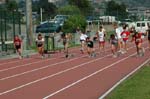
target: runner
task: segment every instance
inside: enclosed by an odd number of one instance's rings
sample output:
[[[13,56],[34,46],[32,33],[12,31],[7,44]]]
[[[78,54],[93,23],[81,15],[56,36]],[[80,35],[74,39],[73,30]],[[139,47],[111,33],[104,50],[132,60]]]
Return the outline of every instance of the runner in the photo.
[[[44,39],[41,34],[38,34],[38,36],[36,40],[36,44],[38,49],[38,53],[40,54],[41,58],[44,58]]]
[[[143,42],[142,38],[142,34],[137,32],[134,34],[134,35],[132,40],[134,40],[136,45],[137,52],[137,56],[144,56],[144,51],[145,53],[144,47],[142,47],[142,42]]]
[[[102,26],[100,26],[99,30],[96,34],[99,41],[99,48],[100,54],[102,51],[105,52],[105,35],[106,35],[104,30]]]
[[[118,45],[118,41],[113,33],[112,35],[111,33],[110,37],[111,49],[114,59],[115,58],[118,56],[117,53]]]
[[[123,33],[122,31],[121,35],[123,42],[123,53],[126,53],[127,51],[127,45],[130,34],[129,30],[128,32],[126,28],[128,27],[126,26],[124,26],[123,29]]]
[[[19,56],[19,59],[22,59],[22,41],[17,34],[14,38],[14,47]]]
[[[130,30],[130,34],[133,39],[136,32],[135,27],[131,27]]]
[[[117,23],[114,23],[114,26],[116,38],[118,41],[118,52],[123,53],[122,48],[122,41],[121,32],[122,32],[120,28],[119,28]]]
[[[76,29],[76,33],[78,34],[82,33],[81,32],[79,25]]]
[[[69,35],[65,34],[64,32],[62,35],[61,33],[61,39],[59,40],[62,40],[64,48],[65,57],[68,58],[69,54],[68,56],[69,53],[68,52],[69,38]]]
[[[80,39],[81,45],[81,49],[80,50],[83,55],[84,53],[84,51],[86,47],[86,38],[88,37],[85,33],[84,31],[82,34],[81,32]]]
[[[90,58],[91,57],[96,57],[94,46],[93,40],[92,42],[89,37],[86,38],[87,46],[87,52]]]
[[[150,25],[148,25],[147,35],[148,37],[149,47],[149,51],[150,49]]]

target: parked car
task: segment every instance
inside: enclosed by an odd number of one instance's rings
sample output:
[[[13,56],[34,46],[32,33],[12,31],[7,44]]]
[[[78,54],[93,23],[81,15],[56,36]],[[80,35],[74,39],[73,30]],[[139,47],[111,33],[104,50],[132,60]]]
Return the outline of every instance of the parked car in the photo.
[[[130,19],[124,19],[120,21],[120,24],[123,25],[125,24],[126,25],[130,28],[133,27],[135,27],[135,22],[134,22]]]
[[[42,24],[40,24],[40,25],[36,27],[36,33],[52,33],[57,32],[57,33],[61,31],[61,27],[58,23],[52,22],[46,22]]]
[[[55,20],[61,19],[65,21],[70,17],[67,15],[56,15],[54,18],[54,20]]]
[[[63,26],[64,22],[70,17],[67,15],[56,15],[53,20],[55,21],[53,22],[60,24],[58,25]]]
[[[150,21],[137,21],[135,25],[135,30],[140,32],[145,33],[148,28],[148,25],[150,25]]]

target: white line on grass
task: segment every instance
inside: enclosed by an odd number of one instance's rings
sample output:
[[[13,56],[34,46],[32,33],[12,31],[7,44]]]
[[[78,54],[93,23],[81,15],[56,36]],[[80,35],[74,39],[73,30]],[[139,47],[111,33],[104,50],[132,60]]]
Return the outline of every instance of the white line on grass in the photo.
[[[150,61],[150,58],[145,61],[145,62],[135,69],[133,71],[123,78],[118,82],[111,88],[101,96],[100,95],[99,99],[103,99],[110,93],[119,85],[129,77],[132,75],[142,67],[147,63]]]

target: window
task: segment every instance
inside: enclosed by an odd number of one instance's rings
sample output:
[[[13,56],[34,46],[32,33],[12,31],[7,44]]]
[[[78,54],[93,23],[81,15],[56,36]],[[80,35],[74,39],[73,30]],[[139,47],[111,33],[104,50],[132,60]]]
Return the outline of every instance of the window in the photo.
[[[137,27],[140,27],[142,25],[139,23],[137,23]]]
[[[145,23],[142,23],[142,27],[145,27]]]

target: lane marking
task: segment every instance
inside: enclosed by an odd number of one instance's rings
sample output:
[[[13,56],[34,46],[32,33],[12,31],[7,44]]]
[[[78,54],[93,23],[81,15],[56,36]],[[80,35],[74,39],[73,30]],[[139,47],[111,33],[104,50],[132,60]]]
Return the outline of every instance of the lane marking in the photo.
[[[46,67],[39,68],[28,71],[18,74],[13,75],[11,76],[5,77],[0,79],[1,81],[4,80],[5,80],[16,77],[29,73],[43,69],[54,66],[59,64],[59,63],[55,63],[57,64],[46,65]],[[62,62],[64,63],[69,62],[71,61],[62,61],[61,63],[60,61],[60,65]],[[136,46],[132,47],[129,47],[129,49],[131,49],[135,47]],[[86,54],[85,56],[79,57],[81,58],[87,56]],[[74,60],[75,60],[80,58],[74,58]],[[105,51],[111,50],[109,49]],[[73,60],[72,58],[71,62]],[[145,41],[145,43],[146,43],[146,42]]]
[[[44,80],[48,79],[61,74],[71,70],[73,70],[79,67],[81,67],[81,64],[72,68],[67,69],[59,72],[51,75],[49,76],[47,76],[37,80],[31,82],[20,86],[6,91],[1,93],[0,94],[1,95],[7,94],[8,93],[22,88],[30,85]],[[113,54],[110,54],[104,57],[103,58],[107,57]],[[89,63],[90,61],[87,63],[82,64],[85,65]],[[134,48],[132,47],[128,49]],[[99,58],[99,59],[103,59],[101,58],[103,57]],[[92,61],[94,61],[93,59]],[[97,58],[97,60],[98,60],[98,59]]]
[[[5,65],[11,63],[17,63],[21,61],[19,60],[12,60],[12,61],[4,63],[1,63],[0,66],[3,65]],[[74,48],[69,51],[75,51],[80,49]],[[33,58],[27,58],[29,59],[24,58],[26,59],[22,59],[24,60],[22,61],[31,59]],[[7,59],[4,59],[5,62]],[[14,59],[16,58],[11,58]],[[37,55],[36,53],[35,55]],[[10,58],[9,60],[11,60]],[[3,60],[2,59],[2,61],[3,61]]]
[[[88,56],[89,55],[85,55],[83,56],[74,58],[69,60],[56,63],[49,65],[44,66],[44,67],[33,69],[32,70],[21,73],[10,76],[2,78],[0,78],[0,81],[5,80],[16,77],[29,73],[41,70],[47,68],[61,64],[69,62],[75,60]],[[107,50],[105,51],[107,51],[111,50],[109,49]]]
[[[66,86],[67,87],[62,88],[59,90],[55,92],[54,92],[51,94],[43,98],[43,99],[47,99],[65,90],[83,81],[101,72],[109,68],[110,68],[115,65],[133,56],[137,54],[136,53],[129,55],[129,56],[118,61],[110,65],[106,66],[106,67],[99,70],[81,79],[76,81],[77,82],[75,82],[71,84]]]
[[[133,71],[123,78],[118,82],[111,88],[101,96],[100,95],[99,99],[103,99],[109,94],[119,85],[128,78],[132,75],[137,71],[141,69],[144,65],[150,61],[150,58],[145,61],[145,62],[135,69]]]
[[[11,70],[17,68],[24,67],[35,63],[39,63],[43,61],[41,60],[40,61],[34,62],[28,64],[20,65],[17,66],[4,69],[1,69],[0,72],[5,72],[3,71]],[[44,61],[48,61],[54,59],[58,59],[56,58],[52,58],[50,59],[44,60]],[[60,56],[63,57],[65,55]],[[87,56],[86,54],[85,56]],[[107,49],[107,51],[108,51],[108,50]],[[18,60],[17,59],[17,61],[18,61]],[[19,62],[20,62],[20,61],[19,60]]]
[[[33,62],[26,64],[20,65],[13,67],[8,68],[0,70],[0,72],[5,72],[3,71],[11,70],[17,68],[24,67],[29,65],[38,63],[43,62],[44,62],[48,61],[53,60],[58,58],[50,58],[52,59],[41,60],[34,62]]]
[[[61,74],[71,70],[73,70],[77,68],[87,64],[92,62],[90,61],[87,63],[83,63],[81,66],[81,64],[76,66],[72,68],[67,69],[56,73],[49,76],[47,76],[37,80],[31,82],[20,86],[7,91],[0,93],[0,95],[3,95],[10,92],[17,90],[30,85],[44,80],[48,79]],[[110,56],[111,54],[104,57],[103,58]],[[94,62],[94,61],[95,60],[91,61]],[[97,60],[98,60],[98,59],[97,58]]]
[[[9,64],[12,63],[17,63],[21,61],[19,59],[17,60],[4,63],[1,63],[0,66],[3,65]],[[25,59],[22,61],[26,60],[25,61],[30,59]]]

